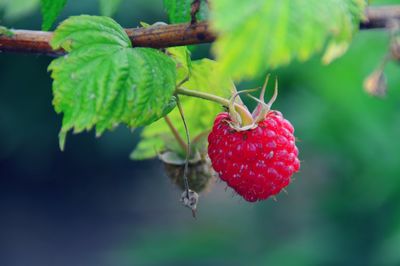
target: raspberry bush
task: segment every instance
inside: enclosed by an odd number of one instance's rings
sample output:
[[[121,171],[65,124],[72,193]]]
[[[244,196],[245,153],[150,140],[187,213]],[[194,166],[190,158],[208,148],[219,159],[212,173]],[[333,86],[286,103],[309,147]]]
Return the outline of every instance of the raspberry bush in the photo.
[[[110,17],[118,8],[119,0],[99,1],[101,16],[78,15],[67,18],[58,25],[53,33],[11,30],[0,25],[0,51],[40,53],[57,57],[50,64],[48,69],[53,80],[53,104],[56,112],[63,115],[59,141],[63,150],[68,133],[95,130],[97,136],[122,124],[132,129],[145,127],[141,134],[141,140],[131,155],[131,159],[161,158],[171,179],[183,190],[183,202],[194,211],[198,200],[197,192],[205,189],[216,175],[246,200],[252,202],[265,199],[277,194],[291,182],[291,177],[300,167],[293,126],[279,111],[271,110],[277,90],[269,103],[264,103],[265,84],[255,109],[251,114],[240,98],[235,85],[246,79],[255,79],[269,71],[297,59],[303,61],[322,51],[322,62],[326,64],[345,53],[358,28],[390,27],[391,47],[380,66],[363,84],[369,94],[383,97],[386,93],[385,64],[391,60],[398,60],[399,23],[388,16],[386,23],[376,14],[370,16],[365,10],[367,2],[363,0],[311,0],[305,5],[303,0],[260,0],[256,1],[224,0],[163,0],[170,23],[184,23],[171,25],[161,22],[151,24],[141,23],[141,27],[125,29]],[[52,28],[68,0],[41,0],[40,5],[43,19],[42,30],[46,31]],[[16,14],[25,15],[40,1],[21,0],[0,2],[0,8],[6,20]],[[197,48],[193,45],[213,41],[210,51],[216,60],[205,58],[192,61],[191,52]],[[215,172],[210,171],[209,159]],[[174,160],[169,160],[172,153]]]

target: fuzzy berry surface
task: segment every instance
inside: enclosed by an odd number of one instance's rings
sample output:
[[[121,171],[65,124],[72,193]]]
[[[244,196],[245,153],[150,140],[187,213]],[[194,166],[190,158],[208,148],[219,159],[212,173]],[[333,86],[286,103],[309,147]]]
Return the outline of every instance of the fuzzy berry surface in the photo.
[[[252,202],[266,199],[271,196],[277,194],[290,183],[292,175],[300,169],[300,163],[298,157],[298,150],[295,144],[294,129],[290,122],[283,118],[282,113],[275,111],[270,111],[263,121],[259,122],[256,128],[244,131],[237,131],[228,124],[231,120],[228,113],[221,113],[216,117],[213,128],[208,137],[208,153],[212,163],[212,166],[222,180],[226,182],[228,186],[232,188],[247,201]]]

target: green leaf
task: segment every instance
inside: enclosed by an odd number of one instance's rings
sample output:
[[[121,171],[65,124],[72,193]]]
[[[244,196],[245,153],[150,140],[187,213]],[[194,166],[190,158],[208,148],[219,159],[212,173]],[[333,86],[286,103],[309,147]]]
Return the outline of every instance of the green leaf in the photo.
[[[173,47],[167,48],[167,54],[174,60],[176,64],[177,74],[177,84],[178,84],[183,81],[190,76],[191,72],[191,62],[190,53],[189,49],[185,46],[181,46],[177,47]]]
[[[347,12],[347,16],[342,16],[343,21],[342,22],[341,30],[331,38],[328,43],[325,50],[322,60],[324,64],[328,64],[345,53],[347,50],[354,34],[359,28],[359,24],[361,19],[364,15],[365,1],[361,0],[347,0],[344,5],[341,6],[342,10],[337,9],[337,12]],[[336,16],[340,17],[340,13]]]
[[[63,48],[70,53],[53,61],[48,68],[52,72],[54,97],[53,102],[57,113],[63,113],[63,123],[60,135],[60,144],[64,141],[62,137],[72,128],[76,133],[96,127],[97,136],[101,134],[104,130],[113,128],[122,122],[130,127],[135,127],[149,124],[170,112],[175,105],[173,95],[176,81],[175,64],[169,57],[157,50],[148,48],[132,48],[130,40],[121,26],[110,18],[84,15],[69,18],[58,27],[51,42],[53,49]]]
[[[122,0],[99,0],[100,11],[101,15],[108,16],[113,16],[117,10]]]
[[[191,4],[194,0],[164,0],[164,6],[167,11],[170,23],[178,23],[189,22],[191,19],[191,14],[190,16],[191,8]],[[197,15],[197,19],[199,20],[203,20],[208,18],[208,6],[205,0],[201,1],[200,9]]]
[[[74,16],[69,18],[61,23],[56,30],[55,34],[52,39],[51,44],[53,48],[62,48],[68,52],[81,48],[95,44],[99,44],[110,45],[115,47],[119,46],[128,48],[132,46],[129,38],[121,26],[112,19],[106,17],[82,15],[80,16]]]
[[[221,64],[222,73],[233,76],[237,79],[248,78],[263,74],[272,68],[289,63],[292,59],[306,60],[315,53],[321,51],[328,42],[328,49],[324,61],[328,62],[345,52],[354,33],[358,28],[359,21],[362,15],[365,4],[365,0],[329,0],[325,1],[315,0],[277,0],[273,1],[257,0],[250,1],[214,0],[211,18],[213,27],[218,33],[219,38],[212,48]]]
[[[145,140],[141,140],[140,142],[135,149],[130,155],[131,160],[140,160],[152,158],[154,157],[164,148],[166,139],[159,138],[156,131],[151,133],[149,131],[145,132],[143,130],[142,134],[142,138],[146,138]],[[169,139],[171,142],[175,140],[174,139],[170,137]],[[149,138],[146,137],[146,135],[149,135]],[[153,139],[153,136],[157,136],[155,137]],[[145,130],[148,128],[147,126]],[[156,129],[155,126],[154,129]],[[160,122],[155,122],[158,123]]]
[[[63,9],[67,1],[68,0],[41,0],[41,11],[43,19],[42,24],[42,30],[49,30],[52,26],[58,16]]]
[[[193,61],[191,65],[191,74],[190,78],[182,87],[189,89],[212,93],[226,98],[230,95],[233,84],[231,80],[227,79],[223,80],[215,78],[217,66],[215,61],[207,59]],[[222,107],[215,103],[201,99],[190,97],[180,96],[181,101],[187,123],[192,140],[196,138],[200,140],[200,136],[207,133],[212,126],[216,115],[222,111]],[[131,155],[131,159],[145,159],[154,157],[159,152],[168,149],[180,152],[169,127],[163,120],[160,120],[144,128],[141,135],[141,140]],[[168,116],[180,134],[180,135],[185,140],[185,132],[178,109],[176,107]]]
[[[0,10],[4,10],[4,15],[3,15],[6,20],[15,20],[26,16],[35,11],[38,6],[40,2],[40,0],[0,0]]]

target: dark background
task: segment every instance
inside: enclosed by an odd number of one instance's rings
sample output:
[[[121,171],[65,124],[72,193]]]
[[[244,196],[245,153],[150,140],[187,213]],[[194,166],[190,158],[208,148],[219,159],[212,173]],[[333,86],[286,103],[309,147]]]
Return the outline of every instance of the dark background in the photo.
[[[400,265],[400,64],[390,63],[386,69],[389,87],[388,96],[383,100],[370,97],[362,89],[363,80],[377,66],[387,50],[389,36],[383,31],[364,31],[357,34],[348,53],[328,66],[322,66],[318,56],[306,63],[297,62],[272,72],[280,77],[280,95],[275,105],[295,126],[302,163],[301,171],[288,188],[288,195],[281,193],[276,201],[269,200],[255,204],[246,203],[220,183],[212,184],[208,192],[202,194],[196,221],[178,202],[180,191],[166,178],[161,164],[155,160],[134,162],[129,160],[129,154],[137,143],[139,130],[133,134],[123,126],[96,139],[93,132],[69,136],[65,152],[59,152],[57,135],[61,125],[61,116],[56,115],[52,106],[51,80],[46,70],[51,58],[36,55],[0,54],[0,266],[31,266],[182,265]],[[150,23],[167,20],[160,1],[141,1],[125,0],[115,17],[124,27],[135,27],[141,20]],[[97,1],[70,1],[60,19],[79,14],[98,14]],[[18,20],[5,20],[3,24],[17,28],[40,29],[40,16],[37,10]],[[202,45],[194,54],[195,58],[208,56],[208,45]],[[262,83],[261,79],[241,83],[240,88],[251,88]],[[374,3],[390,3],[390,1],[374,1]]]

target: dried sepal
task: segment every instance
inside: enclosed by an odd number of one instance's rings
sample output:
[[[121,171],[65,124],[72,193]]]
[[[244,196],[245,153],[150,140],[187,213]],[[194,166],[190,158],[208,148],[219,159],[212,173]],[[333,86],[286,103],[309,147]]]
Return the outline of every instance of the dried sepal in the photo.
[[[364,90],[369,94],[373,96],[382,98],[386,96],[387,92],[387,83],[385,75],[382,68],[381,70],[380,68],[370,74],[364,81]]]
[[[265,103],[264,97],[266,89],[269,79],[270,75],[268,74],[265,81],[258,99],[247,93],[252,92],[258,90],[259,88],[247,90],[244,90],[234,93],[230,100],[229,107],[229,112],[231,120],[227,121],[231,128],[235,129],[237,131],[244,131],[256,128],[259,122],[263,121],[270,110],[272,105],[276,99],[278,94],[278,83],[276,78],[275,82],[274,93],[272,97],[268,103]],[[246,93],[250,97],[258,102],[258,104],[255,108],[251,114],[245,105],[241,104],[237,104],[237,98],[239,98],[241,93]]]
[[[180,201],[181,201],[184,206],[190,208],[192,211],[193,217],[196,217],[197,203],[198,205],[199,196],[196,192],[189,189],[190,190],[186,190],[182,193]]]
[[[242,131],[254,128],[256,127],[252,116],[245,105],[237,104],[235,104],[237,96],[238,97],[240,97],[240,94],[247,93],[254,91],[259,89],[260,88],[255,88],[257,89],[243,90],[238,92],[233,95],[230,100],[229,107],[229,113],[232,120],[230,123],[231,127],[238,131]]]
[[[260,97],[259,99],[256,98],[252,96],[249,96],[258,102],[258,104],[254,111],[253,110],[252,116],[254,120],[255,124],[265,119],[266,116],[271,109],[272,105],[275,101],[277,97],[278,93],[278,83],[277,78],[275,81],[274,92],[272,97],[268,103],[265,103],[264,96],[267,84],[269,79],[269,75],[267,75],[267,77],[261,92]]]

